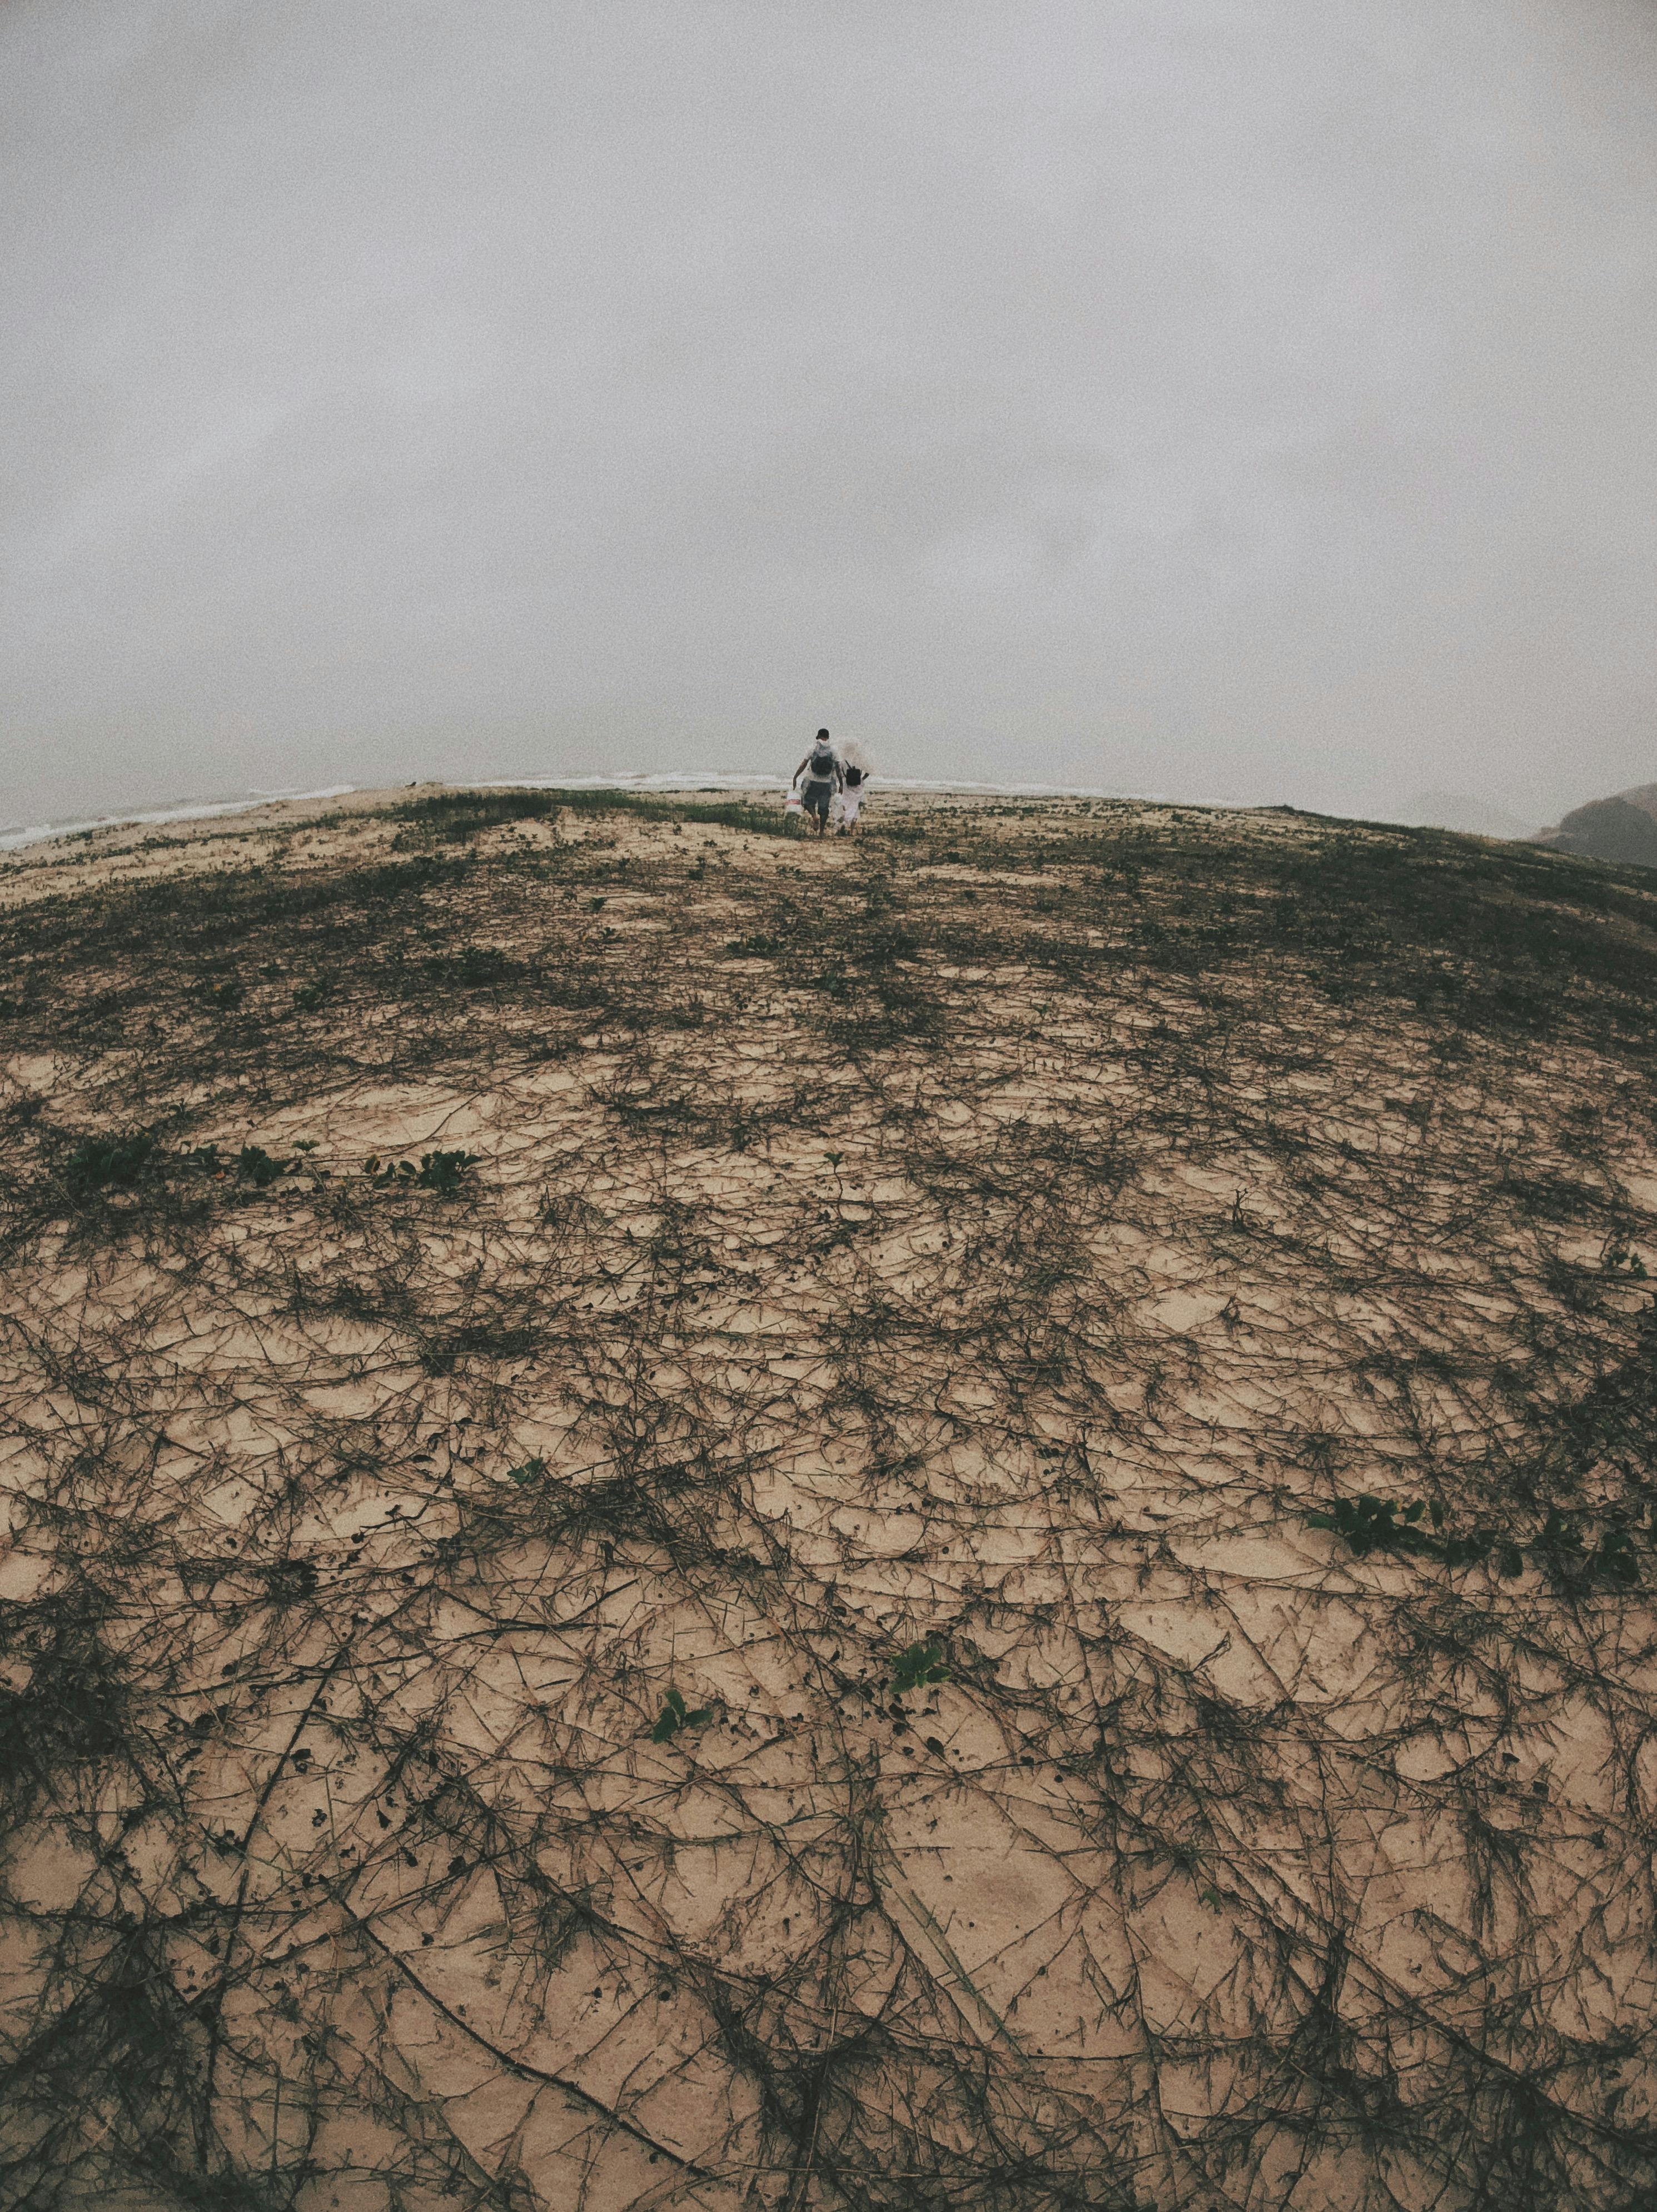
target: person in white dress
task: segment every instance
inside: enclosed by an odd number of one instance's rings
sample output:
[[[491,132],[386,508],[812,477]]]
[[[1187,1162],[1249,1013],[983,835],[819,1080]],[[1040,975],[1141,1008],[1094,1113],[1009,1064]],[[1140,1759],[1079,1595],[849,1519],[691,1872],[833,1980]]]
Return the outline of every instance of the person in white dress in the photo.
[[[843,780],[839,829],[842,835],[850,835],[855,831],[873,769],[873,762],[862,743],[855,738],[841,742],[836,748]]]

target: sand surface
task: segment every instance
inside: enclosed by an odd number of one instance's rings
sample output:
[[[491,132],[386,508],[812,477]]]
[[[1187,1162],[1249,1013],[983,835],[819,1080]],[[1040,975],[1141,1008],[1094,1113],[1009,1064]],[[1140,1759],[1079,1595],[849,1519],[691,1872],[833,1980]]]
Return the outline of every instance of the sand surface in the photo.
[[[1430,833],[1136,805],[873,800],[866,836],[817,845],[778,836],[777,811],[422,789],[32,848],[0,863],[0,2202],[138,2212],[676,2207],[1633,2208],[1657,2193],[1657,1651],[1653,1584],[1657,892],[1619,872]],[[89,1139],[150,1139],[109,1175]],[[383,1169],[469,1154],[442,1183]]]

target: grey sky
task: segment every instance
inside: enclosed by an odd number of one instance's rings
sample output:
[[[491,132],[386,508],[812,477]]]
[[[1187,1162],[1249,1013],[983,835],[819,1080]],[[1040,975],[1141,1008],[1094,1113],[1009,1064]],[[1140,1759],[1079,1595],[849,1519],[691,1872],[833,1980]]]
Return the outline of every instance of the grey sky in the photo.
[[[862,735],[892,769],[1389,810],[1422,786],[1483,793],[1531,820],[1657,773],[1657,7],[1626,0],[15,0],[0,13],[0,667],[1,818],[243,787],[448,774],[791,765],[818,721]]]

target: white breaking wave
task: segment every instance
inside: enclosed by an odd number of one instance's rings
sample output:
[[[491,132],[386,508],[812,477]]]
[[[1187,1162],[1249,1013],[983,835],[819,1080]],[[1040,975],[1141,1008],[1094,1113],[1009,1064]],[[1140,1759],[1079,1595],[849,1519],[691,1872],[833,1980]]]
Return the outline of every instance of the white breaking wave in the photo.
[[[241,797],[221,801],[182,803],[171,806],[60,821],[35,825],[6,824],[0,827],[0,851],[14,850],[41,841],[120,827],[161,825],[236,814],[284,800],[324,799],[346,795],[358,788],[350,784],[310,790],[252,792]]]

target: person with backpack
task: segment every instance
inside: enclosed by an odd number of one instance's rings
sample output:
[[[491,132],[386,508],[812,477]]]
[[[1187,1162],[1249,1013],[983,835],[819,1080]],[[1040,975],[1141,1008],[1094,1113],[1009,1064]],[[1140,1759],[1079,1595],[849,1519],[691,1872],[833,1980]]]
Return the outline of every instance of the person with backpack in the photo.
[[[805,811],[815,817],[819,838],[825,833],[831,805],[835,794],[844,787],[841,764],[830,742],[829,732],[819,729],[813,746],[795,772],[792,784],[798,788]]]

